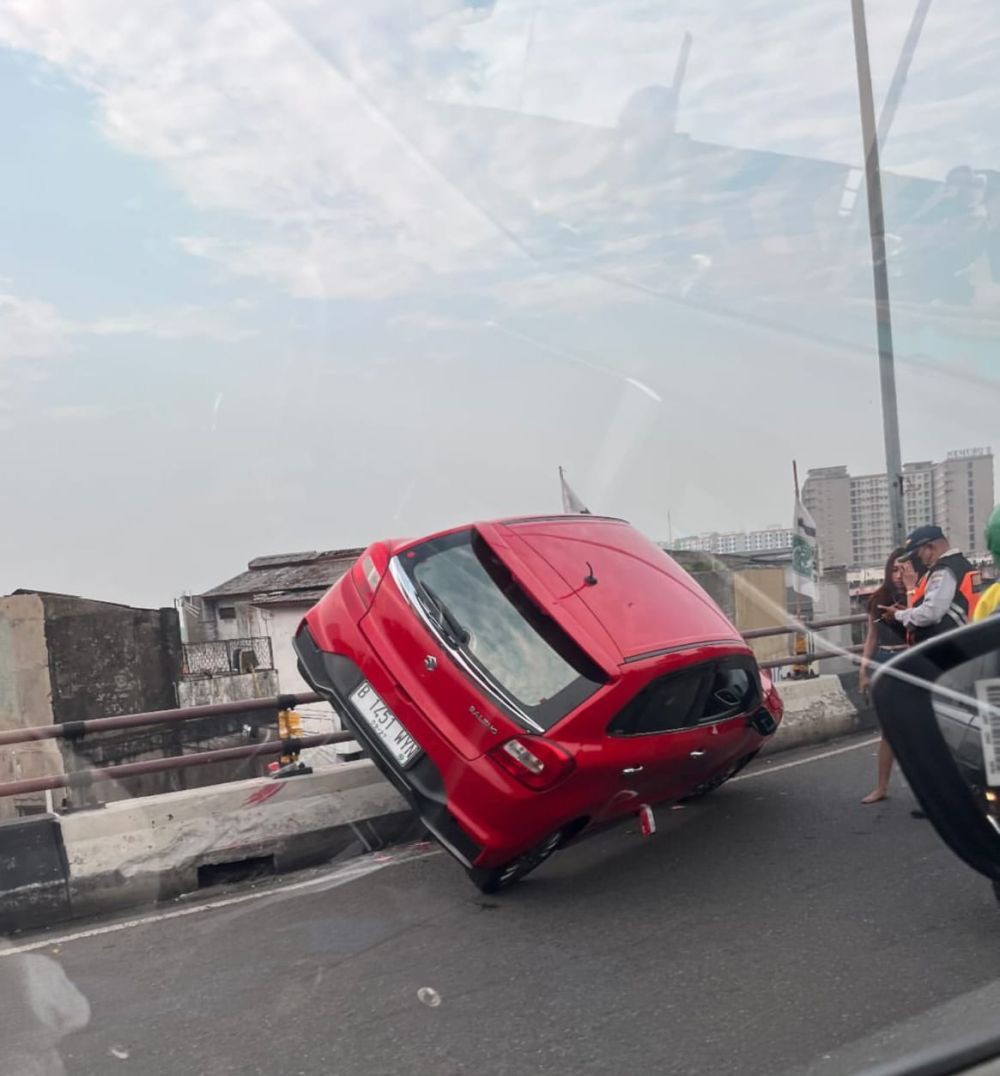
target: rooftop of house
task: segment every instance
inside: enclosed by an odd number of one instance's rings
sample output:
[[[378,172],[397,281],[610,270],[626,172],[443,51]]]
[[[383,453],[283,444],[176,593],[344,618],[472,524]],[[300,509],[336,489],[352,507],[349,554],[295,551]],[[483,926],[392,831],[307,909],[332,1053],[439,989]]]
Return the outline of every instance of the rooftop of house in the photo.
[[[258,602],[276,603],[306,600],[314,594],[318,597],[349,570],[363,550],[359,548],[347,549],[303,552],[256,557],[248,563],[247,570],[201,594],[204,599],[232,598],[251,595]]]

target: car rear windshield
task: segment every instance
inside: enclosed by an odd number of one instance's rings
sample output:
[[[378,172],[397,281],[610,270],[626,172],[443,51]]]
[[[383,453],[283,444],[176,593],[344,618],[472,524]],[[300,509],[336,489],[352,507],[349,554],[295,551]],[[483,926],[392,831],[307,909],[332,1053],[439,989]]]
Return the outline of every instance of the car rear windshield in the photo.
[[[513,578],[511,572],[475,531],[466,531],[427,542],[406,554],[400,563],[415,582],[417,596],[431,620],[442,626],[446,641],[475,667],[489,683],[541,728],[547,728],[570,712],[601,685],[604,677],[596,665],[576,643],[530,599]]]
[[[724,720],[757,710],[761,703],[759,676],[755,663],[749,658],[734,657],[690,667],[664,675],[648,684],[621,710],[607,730],[614,735],[645,735],[668,732]]]

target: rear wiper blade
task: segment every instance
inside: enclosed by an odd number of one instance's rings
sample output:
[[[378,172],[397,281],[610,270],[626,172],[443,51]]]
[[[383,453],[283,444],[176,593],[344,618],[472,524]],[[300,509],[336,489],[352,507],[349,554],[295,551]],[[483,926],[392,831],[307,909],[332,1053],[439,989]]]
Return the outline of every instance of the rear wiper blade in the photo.
[[[419,593],[423,598],[426,607],[436,615],[435,619],[438,627],[455,647],[466,645],[470,639],[470,634],[459,622],[443,602],[427,584],[414,576],[412,577]]]

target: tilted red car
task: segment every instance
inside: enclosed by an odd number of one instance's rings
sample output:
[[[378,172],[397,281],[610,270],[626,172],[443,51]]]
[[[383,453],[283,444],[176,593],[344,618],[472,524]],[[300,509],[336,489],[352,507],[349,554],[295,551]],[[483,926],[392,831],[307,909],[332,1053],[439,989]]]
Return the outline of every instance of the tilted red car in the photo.
[[[479,888],[489,892],[518,879],[583,830],[637,812],[642,806],[700,796],[729,778],[755,755],[782,717],[782,704],[769,678],[759,671],[749,646],[710,598],[671,558],[622,520],[582,515],[478,523],[418,540],[373,544],[304,618],[294,641],[303,675],[336,709],[388,779],[406,796],[429,831],[464,865]]]

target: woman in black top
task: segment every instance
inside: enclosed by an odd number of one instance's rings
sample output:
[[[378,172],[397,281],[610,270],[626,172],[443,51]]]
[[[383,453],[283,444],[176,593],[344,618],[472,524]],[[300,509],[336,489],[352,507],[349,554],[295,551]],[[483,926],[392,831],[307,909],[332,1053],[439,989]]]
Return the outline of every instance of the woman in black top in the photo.
[[[906,648],[906,632],[904,627],[896,622],[890,624],[881,619],[880,606],[898,604],[905,607],[908,601],[904,579],[905,565],[899,559],[904,550],[896,549],[889,557],[886,564],[883,583],[868,601],[868,628],[861,661],[859,685],[862,692],[867,694],[874,665],[882,664]],[[878,750],[878,775],[876,788],[862,799],[862,803],[871,804],[886,798],[893,764],[891,748],[883,736]]]

